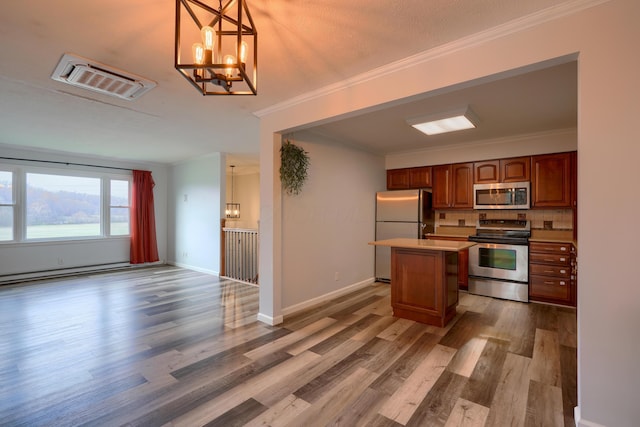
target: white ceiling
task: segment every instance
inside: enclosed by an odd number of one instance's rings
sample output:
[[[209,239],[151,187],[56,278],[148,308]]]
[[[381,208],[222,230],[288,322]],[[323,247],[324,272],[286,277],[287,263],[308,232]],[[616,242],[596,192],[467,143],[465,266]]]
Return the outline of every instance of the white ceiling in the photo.
[[[0,13],[0,144],[127,160],[172,163],[213,152],[225,152],[241,164],[255,162],[258,154],[258,118],[252,113],[393,62],[532,13],[570,2],[566,0],[515,1],[511,0],[352,0],[348,2],[337,0],[247,0],[260,36],[258,96],[202,97],[173,67],[175,2],[151,0],[22,0],[1,2]],[[509,78],[468,84],[437,95],[427,94],[355,117],[322,125],[312,130],[381,154],[436,145],[572,127],[576,125],[576,64],[571,63]],[[159,85],[136,101],[131,102],[72,87],[50,79],[51,72],[66,51],[154,80]],[[469,103],[482,121],[478,129],[428,139],[407,126],[404,119]],[[216,8],[216,1],[204,0]]]

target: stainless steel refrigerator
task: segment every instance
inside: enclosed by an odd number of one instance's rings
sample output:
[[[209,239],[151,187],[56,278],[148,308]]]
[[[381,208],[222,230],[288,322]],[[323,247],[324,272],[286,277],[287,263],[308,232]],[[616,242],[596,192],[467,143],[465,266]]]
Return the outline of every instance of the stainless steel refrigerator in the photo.
[[[376,231],[375,240],[381,240],[395,238],[422,238],[425,233],[434,233],[434,213],[432,209],[432,195],[430,189],[421,189],[419,190],[401,190],[380,192],[376,193]],[[375,276],[378,281],[390,281],[390,257],[391,251],[389,247],[383,247],[375,246]]]

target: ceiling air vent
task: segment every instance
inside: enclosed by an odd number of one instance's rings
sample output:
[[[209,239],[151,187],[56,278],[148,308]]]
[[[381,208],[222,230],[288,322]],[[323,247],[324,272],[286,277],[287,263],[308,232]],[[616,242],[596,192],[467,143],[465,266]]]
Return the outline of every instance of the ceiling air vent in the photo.
[[[53,73],[51,77],[52,79],[78,87],[117,97],[121,99],[130,100],[135,100],[151,89],[156,86],[155,82],[130,73],[125,72],[85,58],[70,54],[64,54]]]

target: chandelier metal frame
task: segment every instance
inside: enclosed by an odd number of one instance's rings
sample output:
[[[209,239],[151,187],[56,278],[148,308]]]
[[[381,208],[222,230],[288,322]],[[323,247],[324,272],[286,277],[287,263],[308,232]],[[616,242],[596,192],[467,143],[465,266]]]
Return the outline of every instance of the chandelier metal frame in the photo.
[[[218,10],[198,0],[176,0],[175,35],[175,68],[203,95],[257,95],[257,76],[258,62],[257,41],[258,33],[245,0],[230,0],[220,1]],[[182,57],[184,52],[181,43],[181,36],[186,37],[182,31],[183,20],[182,15],[183,11],[191,17],[191,21],[200,31],[205,25],[215,30],[215,51],[210,53],[203,63],[197,63],[194,57],[191,62],[185,62]],[[242,44],[252,53],[250,62],[240,62]],[[223,62],[223,56],[227,58],[231,52],[235,53],[234,62],[227,61]],[[204,21],[205,17],[212,20]],[[192,38],[188,45],[194,41]]]

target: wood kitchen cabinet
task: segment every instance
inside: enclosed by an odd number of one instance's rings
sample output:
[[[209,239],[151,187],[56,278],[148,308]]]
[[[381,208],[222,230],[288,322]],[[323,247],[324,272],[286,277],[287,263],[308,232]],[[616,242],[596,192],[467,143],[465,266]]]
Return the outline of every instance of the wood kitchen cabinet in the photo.
[[[452,170],[451,165],[439,165],[432,168],[433,177],[432,198],[432,205],[434,209],[451,208],[451,178]]]
[[[460,163],[452,165],[452,187],[453,185],[452,194],[452,208],[464,208],[473,209],[473,163]]]
[[[395,169],[387,170],[387,190],[408,189],[409,187],[409,171],[408,167],[403,169]]]
[[[422,167],[418,167],[387,170],[387,190],[408,189],[428,188],[432,186],[432,169],[429,165]]]
[[[445,326],[455,315],[458,302],[457,273],[457,263],[458,253],[451,251],[438,251],[392,247],[391,258],[391,303],[394,316],[441,327]]]
[[[529,255],[529,300],[572,306],[576,306],[575,254],[575,250],[573,245],[569,243],[545,242],[530,242]]]
[[[568,208],[572,207],[572,175],[572,152],[532,156],[531,161],[531,194],[531,208],[537,208],[562,207]]]
[[[468,289],[468,281],[469,259],[469,253],[468,249],[458,251],[458,285],[459,289],[466,290]],[[467,242],[468,238],[464,236],[457,237],[451,236],[444,236],[431,234],[426,236],[427,239],[434,240],[462,241]]]
[[[427,188],[432,187],[432,169],[429,165],[424,167],[415,167],[409,169],[409,187],[417,189],[418,188]]]
[[[474,183],[478,184],[485,183],[514,182],[530,181],[531,177],[530,173],[531,163],[531,156],[511,158],[478,162],[474,162]]]
[[[459,163],[448,165],[440,165],[432,167],[433,179],[433,207],[436,209],[455,208],[464,209],[473,209],[473,163]]]

